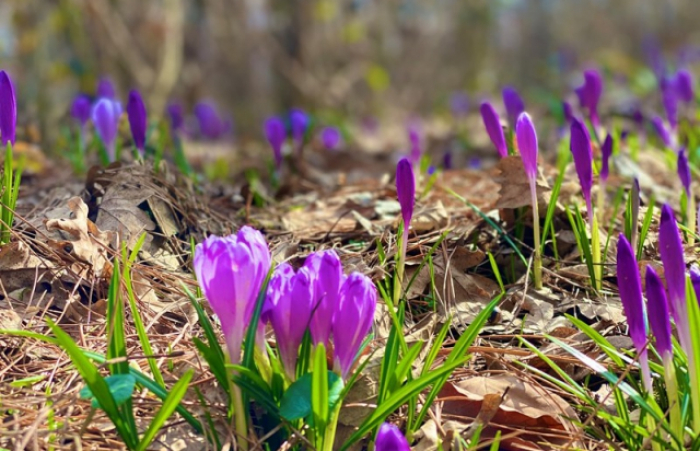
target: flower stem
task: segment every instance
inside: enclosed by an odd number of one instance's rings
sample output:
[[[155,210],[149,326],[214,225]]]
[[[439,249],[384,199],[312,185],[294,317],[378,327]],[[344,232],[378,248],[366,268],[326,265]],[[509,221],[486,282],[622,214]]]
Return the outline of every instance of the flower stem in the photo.
[[[247,451],[248,447],[247,434],[247,429],[246,412],[241,391],[239,387],[234,384],[232,388],[232,394],[234,406],[235,429],[240,438],[238,442],[238,448],[243,451]]]
[[[335,440],[335,438],[339,416],[340,408],[342,404],[342,400],[339,400],[337,406],[333,410],[330,415],[329,422],[326,428],[323,440],[323,451],[333,451],[333,447]]]
[[[602,277],[601,254],[600,237],[596,211],[591,212],[590,226],[590,230],[592,242],[591,247],[593,269],[595,277],[594,284],[594,290],[600,290],[601,286]]]
[[[542,289],[541,253],[540,238],[540,233],[539,214],[536,187],[536,179],[531,177],[529,180],[530,184],[532,209],[533,213],[533,228],[534,246],[533,269],[533,275],[535,287],[538,290]]]
[[[678,389],[675,369],[673,361],[673,357],[672,353],[668,352],[663,355],[664,375],[668,402],[670,407],[670,414],[671,428],[677,436],[678,440],[683,442],[684,434],[683,426],[681,422],[681,409],[678,394]]]

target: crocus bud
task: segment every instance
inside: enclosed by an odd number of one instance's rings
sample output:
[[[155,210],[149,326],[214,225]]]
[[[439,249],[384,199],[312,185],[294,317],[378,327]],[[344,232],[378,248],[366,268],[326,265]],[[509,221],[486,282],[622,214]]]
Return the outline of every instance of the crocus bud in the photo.
[[[211,236],[195,247],[194,268],[200,287],[220,321],[227,344],[231,362],[235,364],[240,362],[240,353],[244,335],[253,313],[258,295],[270,266],[270,254],[262,234],[256,230],[244,225],[237,234],[226,237]]]
[[[140,94],[137,90],[132,90],[130,91],[126,110],[134,143],[134,144],[142,158],[145,152],[145,147],[147,127],[147,115],[145,106],[142,98]]]
[[[517,120],[525,110],[524,102],[514,87],[505,87],[502,91],[503,102],[505,106],[509,123],[512,128],[514,123],[515,124]]]
[[[677,324],[687,320],[684,316],[686,299],[685,292],[685,271],[684,252],[678,227],[672,208],[668,204],[664,204],[662,208],[658,234],[659,236],[659,251],[663,265],[665,278],[669,296],[669,308]]]
[[[592,152],[590,138],[585,125],[579,119],[574,119],[571,125],[570,149],[572,153],[576,169],[585,201],[590,215],[591,213],[591,191],[593,182],[592,159]]]
[[[172,102],[166,107],[166,111],[170,121],[170,128],[173,133],[179,133],[182,129],[184,125],[184,112],[181,104]]]
[[[595,126],[599,125],[598,108],[599,101],[602,95],[603,87],[602,77],[598,71],[592,69],[584,71],[584,84],[575,90],[578,96],[581,107],[587,109],[591,123]]]
[[[657,134],[663,143],[667,147],[672,147],[673,143],[672,142],[671,135],[669,131],[666,127],[664,123],[662,118],[656,115],[651,121]]]
[[[284,122],[279,117],[269,117],[264,124],[264,129],[265,135],[272,148],[275,162],[275,167],[279,170],[282,163],[282,148],[284,141],[286,138],[286,130]]]
[[[443,156],[442,162],[443,170],[451,170],[453,167],[453,161],[452,152],[451,150],[447,150],[443,155]]]
[[[270,313],[271,324],[274,330],[281,359],[288,376],[293,380],[295,376],[298,350],[310,321],[313,310],[314,291],[316,275],[307,267],[302,267],[293,277],[290,282],[291,285],[288,292],[276,298],[272,297],[271,301],[276,302],[272,307]]]
[[[639,271],[634,252],[624,234],[619,234],[617,257],[617,274],[619,294],[628,322],[630,336],[638,354],[644,380],[645,389],[650,392],[652,386],[647,361],[647,351],[645,347],[647,338],[644,305]]]
[[[374,451],[410,451],[410,446],[406,438],[396,426],[385,421],[379,428],[375,442]]]
[[[376,288],[371,279],[359,273],[355,272],[350,274],[346,279],[341,288],[339,305],[333,320],[333,333],[335,366],[345,380],[346,379],[357,357],[361,346],[371,329],[376,308],[377,296]]]
[[[419,163],[421,159],[422,155],[422,133],[421,124],[418,119],[414,119],[410,121],[408,127],[408,131],[410,146],[410,159],[411,163],[415,165]]]
[[[672,130],[675,130],[678,124],[678,100],[676,90],[674,84],[670,82],[667,82],[662,85],[662,103],[666,114],[667,120]]]
[[[700,303],[700,268],[697,264],[693,264],[691,267],[689,272],[692,285],[693,285],[693,289],[698,300]]]
[[[194,108],[194,114],[198,122],[200,133],[203,138],[214,140],[219,138],[226,132],[226,125],[219,115],[214,104],[207,102],[198,102]]]
[[[602,162],[601,169],[599,174],[600,178],[603,182],[607,181],[609,174],[609,161],[612,154],[613,148],[613,138],[611,134],[607,134],[606,138],[601,148],[602,158]]]
[[[336,150],[339,146],[341,142],[341,134],[339,130],[335,127],[328,126],[324,128],[321,133],[321,140],[325,148],[329,150]]]
[[[343,278],[342,264],[336,252],[331,250],[310,254],[304,263],[315,275],[313,314],[309,328],[314,345],[321,343],[325,345],[326,349],[330,349],[329,344],[333,321],[333,317],[338,307],[341,286]]]
[[[87,122],[90,118],[91,102],[90,98],[86,95],[80,93],[74,100],[71,106],[70,115],[80,124],[81,128],[85,126]]]
[[[659,277],[651,266],[647,266],[646,271],[646,291],[649,323],[656,340],[656,349],[663,358],[672,355],[671,327],[668,302],[665,289]]]
[[[402,216],[404,224],[404,229],[408,231],[413,214],[415,198],[415,179],[411,163],[407,158],[402,158],[397,165],[396,174],[396,181],[397,195],[401,209]]]
[[[686,103],[691,103],[695,99],[693,83],[693,79],[691,73],[686,70],[681,70],[677,72],[675,80],[675,86],[676,92],[680,100]]]
[[[572,120],[573,121],[574,117],[571,105],[569,102],[564,101],[563,103],[562,101],[562,108],[564,119],[566,123],[567,124],[571,124]]]
[[[5,70],[0,71],[0,137],[2,145],[6,146],[8,142],[15,144],[16,122],[17,115],[16,102],[13,83]]]
[[[687,195],[689,196],[690,192],[691,174],[685,149],[681,149],[678,154],[677,166],[677,170],[678,176],[680,180]]]
[[[500,157],[502,158],[507,156],[508,152],[503,130],[500,121],[499,115],[491,104],[487,102],[483,102],[480,107],[480,111],[485,128],[492,142],[496,148]]]
[[[529,179],[535,180],[537,177],[538,143],[535,127],[528,113],[524,112],[518,117],[516,127],[516,134],[517,142],[525,171]]]
[[[118,130],[118,126],[122,110],[121,103],[106,98],[101,98],[94,106],[92,112],[92,118],[96,131],[105,147],[110,161],[114,161],[116,157],[115,146],[115,142]]]
[[[116,100],[116,91],[114,86],[111,80],[107,77],[102,77],[98,82],[96,90],[96,98],[106,98],[112,100]]]
[[[301,149],[304,143],[304,139],[309,125],[309,117],[302,109],[295,108],[290,111],[290,119],[292,136],[296,149]]]

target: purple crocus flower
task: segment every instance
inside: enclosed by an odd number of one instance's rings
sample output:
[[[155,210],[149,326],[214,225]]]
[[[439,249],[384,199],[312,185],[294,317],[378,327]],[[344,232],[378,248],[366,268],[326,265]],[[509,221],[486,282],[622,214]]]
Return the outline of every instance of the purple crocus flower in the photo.
[[[341,134],[337,127],[328,126],[323,129],[321,133],[321,140],[325,148],[329,150],[337,150],[341,142]]]
[[[663,119],[659,116],[655,116],[651,121],[654,127],[657,134],[663,143],[667,147],[672,147],[673,145],[672,141],[671,134],[665,125]]]
[[[450,109],[453,116],[459,118],[464,117],[468,114],[469,110],[469,98],[467,94],[463,92],[454,92],[450,97]]]
[[[646,323],[640,276],[638,267],[634,252],[627,239],[624,235],[620,234],[618,242],[617,259],[617,273],[619,294],[628,323],[630,336],[639,356],[639,361],[646,390],[651,393],[652,385],[648,364],[646,345]]]
[[[377,299],[377,290],[371,279],[360,273],[354,272],[347,276],[341,288],[339,305],[333,320],[333,331],[335,367],[346,380],[357,357],[362,344],[372,328]]]
[[[514,123],[515,124],[517,120],[525,110],[525,106],[523,101],[518,92],[512,87],[505,87],[502,91],[503,102],[505,106],[509,123],[512,128]]]
[[[575,90],[578,96],[581,107],[587,110],[591,123],[595,126],[599,126],[598,106],[603,90],[603,82],[600,74],[597,70],[592,69],[584,71],[584,84]]]
[[[677,95],[679,99],[686,103],[691,103],[695,99],[693,83],[693,79],[691,73],[686,70],[679,70],[676,75],[675,80],[675,88]]]
[[[531,182],[537,179],[538,142],[535,127],[528,113],[524,112],[517,118],[516,129],[516,136],[518,146],[526,173]]]
[[[341,261],[334,250],[312,253],[303,264],[316,275],[315,279],[313,313],[309,327],[314,346],[323,343],[328,350],[329,348],[334,313],[338,310],[340,291],[343,280],[343,274]]]
[[[286,137],[286,130],[284,122],[279,117],[269,117],[264,124],[264,129],[265,135],[273,150],[275,163],[275,167],[279,170],[281,168],[282,160],[282,147]]]
[[[602,163],[600,172],[599,176],[601,181],[604,183],[607,181],[609,174],[609,160],[612,155],[613,147],[613,139],[612,134],[608,133],[601,148],[602,158]]]
[[[396,426],[385,421],[379,428],[375,442],[374,451],[410,451],[410,446],[406,438]]]
[[[251,319],[259,292],[270,267],[270,253],[261,232],[244,225],[237,234],[224,237],[211,236],[195,247],[194,268],[198,282],[204,294],[220,321],[227,344],[231,362],[235,364],[240,362],[240,351],[246,329]]]
[[[662,84],[661,90],[662,96],[662,103],[666,114],[667,120],[672,130],[676,130],[678,123],[678,99],[674,83],[667,81]]]
[[[496,148],[500,157],[503,158],[508,155],[508,151],[504,135],[503,129],[501,125],[499,116],[493,106],[488,102],[483,102],[480,107],[480,111],[485,128],[492,142]]]
[[[564,119],[566,124],[571,124],[571,123],[574,119],[573,111],[570,103],[565,101],[563,102],[562,103],[562,108]]]
[[[271,323],[276,336],[281,359],[288,376],[293,380],[295,376],[298,350],[309,324],[312,315],[314,304],[314,289],[316,285],[316,276],[309,267],[302,267],[293,277],[290,282],[291,286],[288,292],[281,296],[271,298],[272,304],[270,315]]]
[[[147,127],[147,114],[144,102],[140,94],[137,90],[131,90],[130,92],[126,109],[134,143],[141,157],[143,158],[145,151],[145,147]]]
[[[680,180],[687,195],[689,196],[690,194],[691,173],[685,149],[680,149],[678,154],[677,167],[677,172]]]
[[[305,137],[310,121],[308,116],[302,109],[295,108],[290,111],[290,118],[292,137],[294,141],[297,151],[300,151],[303,146]]]
[[[664,360],[672,356],[672,350],[671,329],[669,309],[665,288],[658,275],[651,266],[647,266],[646,271],[646,291],[649,323],[652,331],[655,337],[656,345],[656,349]]]
[[[73,118],[79,122],[81,128],[84,128],[87,122],[90,118],[91,106],[91,101],[88,95],[83,94],[79,94],[74,100],[71,106],[70,114]]]
[[[411,164],[407,158],[403,158],[397,163],[396,176],[396,182],[397,194],[401,209],[402,216],[404,223],[404,229],[408,231],[413,214],[415,198],[415,178]]]
[[[414,119],[409,122],[407,129],[409,138],[410,146],[410,159],[411,163],[415,165],[419,164],[422,154],[422,129],[420,121],[418,119]]]
[[[451,170],[453,167],[453,160],[452,151],[448,150],[444,152],[442,161],[443,169],[444,170]]]
[[[571,124],[570,150],[571,150],[584,198],[587,206],[589,217],[592,217],[591,191],[593,182],[592,157],[592,152],[590,138],[585,125],[579,120],[575,118]]]
[[[111,80],[107,77],[102,77],[98,82],[96,90],[96,98],[107,98],[111,100],[116,100],[116,90]]]
[[[214,140],[219,138],[226,132],[226,125],[219,115],[215,106],[209,102],[200,102],[194,106],[194,114],[197,119],[199,125],[199,129],[202,136],[207,139]]]
[[[668,204],[664,204],[662,208],[659,229],[659,250],[664,269],[664,272],[667,284],[669,297],[669,306],[672,314],[677,325],[687,321],[685,304],[686,300],[685,291],[685,272],[684,251],[677,223],[672,209]]]
[[[13,84],[9,75],[6,71],[2,70],[0,73],[0,137],[2,145],[6,146],[8,142],[14,145],[15,141],[16,125],[17,112],[16,105],[16,101]]]
[[[170,125],[172,133],[179,133],[182,129],[184,125],[184,113],[182,105],[178,103],[173,102],[166,107],[166,111],[170,121]]]
[[[92,119],[96,130],[107,152],[110,161],[114,161],[116,157],[115,142],[118,131],[118,126],[122,110],[121,103],[107,98],[101,98],[94,106],[92,110]]]

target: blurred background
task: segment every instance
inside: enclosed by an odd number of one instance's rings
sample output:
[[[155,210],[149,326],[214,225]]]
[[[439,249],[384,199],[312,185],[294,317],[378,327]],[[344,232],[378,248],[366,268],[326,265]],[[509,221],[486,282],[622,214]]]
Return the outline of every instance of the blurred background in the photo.
[[[159,115],[170,101],[180,101],[189,113],[199,100],[212,99],[224,115],[232,120],[234,137],[261,137],[261,122],[266,116],[298,106],[319,114],[359,118],[406,118],[413,115],[475,110],[479,101],[508,83],[520,90],[527,102],[558,102],[581,83],[581,69],[593,66],[637,96],[657,87],[652,69],[662,63],[674,67],[694,65],[700,55],[699,0],[180,0],[1,0],[0,5],[0,56],[2,68],[9,70],[18,88],[19,124],[35,123],[43,142],[53,142],[57,123],[67,119],[70,103],[78,92],[93,94],[98,78],[107,75],[115,84],[122,102],[131,87],[142,91],[151,115]],[[614,98],[606,84],[606,102]]]

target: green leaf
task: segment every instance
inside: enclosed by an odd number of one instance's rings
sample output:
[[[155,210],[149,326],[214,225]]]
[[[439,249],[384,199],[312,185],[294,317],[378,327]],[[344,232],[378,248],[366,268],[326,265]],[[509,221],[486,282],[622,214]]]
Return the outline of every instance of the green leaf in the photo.
[[[327,373],[328,373],[326,359],[325,345],[321,342],[314,351],[311,390],[311,402],[315,428],[319,437],[323,437],[326,426],[328,422],[330,412],[329,407],[329,389]]]
[[[136,382],[136,380],[134,376],[130,374],[116,374],[108,376],[104,379],[110,392],[112,395],[117,406],[122,405],[132,397]],[[80,392],[81,399],[88,399],[92,400],[92,408],[102,408],[98,400],[93,394],[89,386],[85,386]]]
[[[312,375],[307,373],[289,386],[285,392],[281,400],[279,412],[282,417],[289,421],[293,421],[308,417],[312,412],[311,390],[312,380]],[[344,387],[342,379],[335,373],[327,370],[329,411],[333,410],[340,398],[340,394]]]

